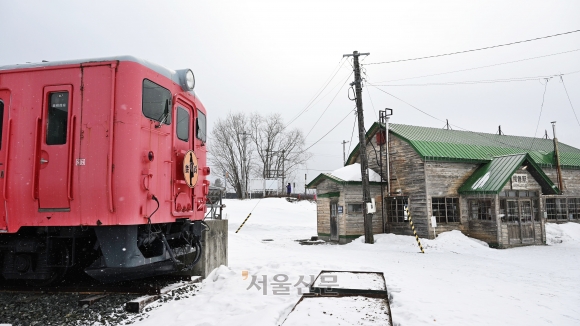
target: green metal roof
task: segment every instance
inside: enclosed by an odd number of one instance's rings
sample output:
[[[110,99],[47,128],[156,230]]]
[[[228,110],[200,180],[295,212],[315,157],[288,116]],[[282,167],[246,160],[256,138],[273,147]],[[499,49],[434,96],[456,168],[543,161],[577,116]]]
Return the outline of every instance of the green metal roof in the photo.
[[[553,152],[553,141],[548,139],[483,133],[452,130],[396,124],[389,124],[390,133],[396,135],[410,144],[424,160],[471,162],[488,162],[494,157],[528,152],[533,162],[541,166],[551,166],[555,164]],[[562,168],[580,168],[580,149],[559,142],[560,160]],[[382,126],[378,123],[374,123],[366,134],[367,142],[371,139]],[[358,145],[351,153],[347,161],[346,166],[355,162],[358,156]]]
[[[325,180],[329,180],[337,183],[345,185],[349,184],[356,185],[360,185],[363,183],[360,181],[347,181],[337,177],[329,173],[321,173],[314,179],[309,183],[305,186],[310,189],[314,188],[323,181]],[[369,182],[370,185],[381,185],[381,182]]]
[[[541,185],[543,194],[558,194],[559,190],[545,174],[539,166],[535,164],[531,156],[526,153],[495,157],[489,162],[479,167],[457,191],[461,194],[497,194],[502,190],[516,170],[523,165],[537,181]]]

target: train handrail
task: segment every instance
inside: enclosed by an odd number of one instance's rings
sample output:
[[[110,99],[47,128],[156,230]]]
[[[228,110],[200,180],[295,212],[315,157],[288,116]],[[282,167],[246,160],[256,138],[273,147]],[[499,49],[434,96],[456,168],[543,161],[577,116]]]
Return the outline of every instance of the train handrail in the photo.
[[[39,138],[41,137],[42,119],[39,117],[37,117],[35,128],[34,147],[33,158],[32,163],[33,167],[32,176],[32,199],[34,200],[38,199],[37,192],[37,187],[38,159],[39,146],[40,146]]]
[[[4,200],[8,200],[7,190],[8,178],[9,174],[8,170],[9,166],[9,162],[8,162],[10,157],[9,153],[11,148],[10,143],[11,136],[10,135],[12,127],[12,119],[9,119],[8,124],[7,137],[8,135],[7,147],[6,152],[5,169],[4,174],[5,172],[5,177],[3,187],[3,194]]]
[[[67,187],[68,199],[73,201],[73,193],[72,195],[73,187],[73,173],[75,161],[76,161],[74,155],[75,151],[75,143],[76,121],[76,115],[73,115],[71,121],[72,119],[71,132],[71,144],[69,147],[69,155],[70,163],[67,170],[67,179],[68,183]]]
[[[115,88],[117,61],[111,64],[111,104],[109,122],[109,128],[108,132],[109,140],[107,172],[107,186],[108,196],[107,196],[109,207],[110,212],[114,213],[113,184],[113,143],[114,133],[115,103]]]

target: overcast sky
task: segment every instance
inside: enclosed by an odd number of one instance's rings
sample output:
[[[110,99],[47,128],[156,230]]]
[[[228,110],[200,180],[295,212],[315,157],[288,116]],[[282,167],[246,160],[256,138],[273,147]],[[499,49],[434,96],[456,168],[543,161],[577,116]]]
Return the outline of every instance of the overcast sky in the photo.
[[[580,1],[318,1],[314,0],[270,1],[18,1],[0,0],[0,65],[48,60],[53,61],[129,54],[175,69],[190,68],[196,73],[196,91],[208,110],[209,125],[229,112],[281,113],[287,122],[297,117],[338,69],[335,77],[312,105],[290,126],[301,128],[307,135],[307,147],[318,140],[354,109],[354,103],[348,99],[348,77],[352,70],[350,61],[343,61],[342,55],[355,51],[371,53],[363,60],[366,81],[363,93],[365,124],[367,128],[378,119],[378,110],[389,107],[395,111],[390,122],[442,128],[446,119],[457,129],[495,133],[500,125],[505,134],[526,136],[543,136],[545,129],[552,138],[550,121],[557,121],[558,138],[562,142],[580,148],[580,44],[580,32],[531,42],[445,57],[385,64],[374,63],[434,55],[492,46],[572,31],[580,29]],[[307,165],[308,181],[322,173],[342,167],[342,140],[351,141],[354,118],[352,114],[310,150],[315,155]],[[305,171],[299,171],[294,180],[298,190],[303,189]],[[546,81],[543,77],[561,75],[564,82],[557,76]],[[565,87],[576,113],[576,117],[566,94]],[[513,81],[524,77],[537,77],[522,81]],[[356,131],[352,141],[357,142]]]

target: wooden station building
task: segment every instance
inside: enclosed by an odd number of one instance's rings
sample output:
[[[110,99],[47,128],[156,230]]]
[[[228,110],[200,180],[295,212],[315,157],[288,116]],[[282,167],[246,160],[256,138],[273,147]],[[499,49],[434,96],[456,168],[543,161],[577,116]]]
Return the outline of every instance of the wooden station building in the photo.
[[[371,182],[371,197],[377,201],[377,211],[373,217],[373,233],[413,234],[403,209],[407,204],[419,237],[432,239],[440,232],[458,230],[471,237],[485,241],[492,247],[505,248],[524,245],[545,244],[545,222],[580,222],[580,150],[562,143],[558,144],[563,189],[557,186],[559,182],[553,141],[548,139],[491,134],[394,124],[390,124],[388,136],[383,125],[375,122],[366,134],[366,149],[370,169],[383,176],[383,182]],[[318,221],[318,234],[321,239],[338,241],[344,243],[364,234],[362,213],[356,211],[362,201],[362,185],[334,180],[332,173],[320,175],[306,186],[317,189]],[[360,162],[358,145],[350,154],[345,166]],[[436,222],[435,228],[431,222],[434,215]]]

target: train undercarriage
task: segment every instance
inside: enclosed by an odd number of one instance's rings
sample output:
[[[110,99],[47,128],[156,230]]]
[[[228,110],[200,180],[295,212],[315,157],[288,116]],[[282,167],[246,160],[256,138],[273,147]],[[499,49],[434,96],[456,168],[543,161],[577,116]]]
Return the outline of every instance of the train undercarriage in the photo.
[[[192,268],[200,260],[202,246],[201,237],[207,226],[204,221],[192,221],[184,219],[171,223],[119,226],[73,227],[22,227],[18,233],[0,236],[0,279],[9,282],[18,281],[33,285],[53,285],[58,283],[68,274],[72,275],[85,273],[102,283],[109,283],[144,278]],[[193,262],[187,264],[182,262],[185,254],[195,254]]]

